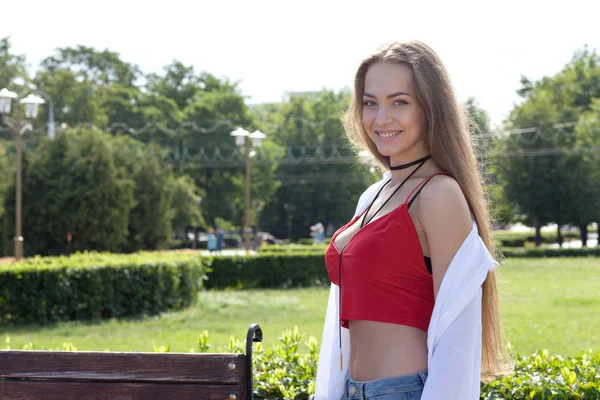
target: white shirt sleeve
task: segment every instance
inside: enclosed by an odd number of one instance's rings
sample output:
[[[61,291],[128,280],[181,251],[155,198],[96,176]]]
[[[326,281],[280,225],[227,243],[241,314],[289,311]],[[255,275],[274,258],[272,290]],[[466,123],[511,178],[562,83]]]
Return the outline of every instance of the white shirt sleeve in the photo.
[[[340,399],[343,396],[345,388],[345,376],[347,369],[349,353],[349,335],[347,329],[342,328],[342,347],[344,356],[343,360],[344,362],[343,369],[340,371],[339,342],[338,324],[339,318],[337,305],[339,293],[339,289],[337,285],[331,284],[329,297],[320,350],[316,381],[315,393],[314,400]]]
[[[476,400],[480,398],[481,337],[482,331],[481,321],[482,303],[482,291],[480,287],[476,294],[453,322],[448,327],[437,343],[428,367],[428,376],[421,400]]]

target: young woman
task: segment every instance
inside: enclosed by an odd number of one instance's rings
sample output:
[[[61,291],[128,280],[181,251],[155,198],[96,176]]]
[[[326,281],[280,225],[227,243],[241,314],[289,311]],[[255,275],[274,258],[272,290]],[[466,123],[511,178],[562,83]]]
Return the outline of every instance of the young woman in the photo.
[[[353,100],[345,121],[347,135],[358,151],[368,149],[384,174],[383,179],[366,190],[360,198],[354,218],[334,234],[326,253],[326,265],[332,283],[322,342],[316,385],[315,399],[377,399],[474,400],[479,398],[480,376],[494,375],[500,368],[501,344],[494,270],[498,264],[491,255],[490,225],[481,178],[469,133],[467,120],[458,106],[447,72],[436,53],[424,43],[414,41],[386,46],[362,62],[356,74]]]

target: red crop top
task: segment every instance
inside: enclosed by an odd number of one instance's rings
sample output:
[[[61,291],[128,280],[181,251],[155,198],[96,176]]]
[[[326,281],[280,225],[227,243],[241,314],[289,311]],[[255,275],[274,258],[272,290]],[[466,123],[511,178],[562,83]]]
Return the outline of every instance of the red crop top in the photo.
[[[402,205],[359,229],[341,252],[335,246],[335,238],[342,232],[360,219],[371,206],[338,230],[334,235],[326,251],[326,264],[330,280],[340,287],[340,314],[341,326],[348,328],[348,320],[368,320],[406,325],[427,331],[434,305],[433,279],[426,265],[416,230],[408,210],[410,206],[425,185],[433,176],[446,173],[436,173],[427,178],[417,186]],[[418,188],[416,195],[412,197]]]

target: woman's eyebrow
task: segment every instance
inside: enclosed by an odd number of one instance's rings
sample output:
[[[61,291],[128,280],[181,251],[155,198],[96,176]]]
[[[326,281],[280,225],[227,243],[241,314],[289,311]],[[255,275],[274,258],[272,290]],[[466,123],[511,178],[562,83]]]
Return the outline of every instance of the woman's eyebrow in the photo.
[[[410,96],[410,94],[406,92],[400,91],[401,92],[396,92],[386,96],[388,97],[386,98],[390,99],[394,97],[401,96],[403,95]],[[376,96],[375,96],[371,94],[366,92],[362,95],[365,97],[376,99]]]

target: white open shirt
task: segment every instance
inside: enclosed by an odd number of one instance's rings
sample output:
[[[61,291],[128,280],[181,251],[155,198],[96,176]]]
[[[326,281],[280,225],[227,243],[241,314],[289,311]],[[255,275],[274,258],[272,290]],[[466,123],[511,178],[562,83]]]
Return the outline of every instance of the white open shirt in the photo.
[[[475,400],[480,398],[480,379],[482,336],[481,318],[482,306],[482,285],[487,276],[488,271],[494,270],[498,264],[490,254],[478,233],[476,224],[473,220],[473,227],[458,250],[444,276],[436,299],[428,330],[428,375],[421,400]],[[349,357],[349,337],[347,328],[342,329],[343,370],[340,369],[338,324],[339,318],[338,302],[339,288],[336,284],[331,285],[321,345],[314,400],[339,399],[343,396],[345,388],[345,379]],[[388,171],[381,180],[370,187],[360,196],[355,216],[361,214],[371,202],[381,187],[392,176]]]

